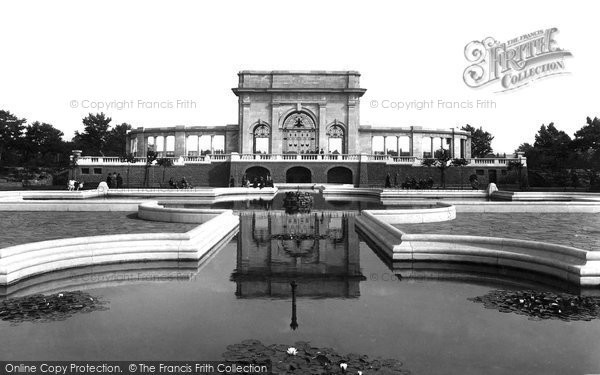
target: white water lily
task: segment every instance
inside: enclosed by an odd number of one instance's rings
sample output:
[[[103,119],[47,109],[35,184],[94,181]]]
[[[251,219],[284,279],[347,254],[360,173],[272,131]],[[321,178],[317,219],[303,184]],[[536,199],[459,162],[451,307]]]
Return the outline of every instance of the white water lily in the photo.
[[[63,297],[63,295],[64,294],[60,293],[59,292],[58,297]]]
[[[296,355],[298,352],[296,348],[292,347],[291,347],[287,349],[287,354],[290,355]]]
[[[362,371],[359,370],[358,373],[358,375],[362,375],[363,374]]]
[[[347,363],[340,363],[340,368],[345,371],[346,370],[348,366]]]

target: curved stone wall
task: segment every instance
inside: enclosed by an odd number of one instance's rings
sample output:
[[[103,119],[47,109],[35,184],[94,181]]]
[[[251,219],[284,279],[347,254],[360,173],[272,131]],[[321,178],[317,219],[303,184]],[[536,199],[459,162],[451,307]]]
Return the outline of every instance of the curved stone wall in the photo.
[[[581,286],[600,286],[600,253],[564,246],[541,242],[489,237],[429,234],[405,234],[382,220],[376,211],[364,211],[356,220],[357,227],[390,261],[413,262],[452,262],[471,263],[514,268],[546,274]]]
[[[112,263],[158,261],[196,261],[202,258],[213,249],[229,241],[237,231],[239,220],[230,210],[224,210],[191,231],[184,233],[155,233],[110,235],[74,238],[37,242],[0,249],[0,285],[7,285],[29,277],[49,272],[71,268]]]

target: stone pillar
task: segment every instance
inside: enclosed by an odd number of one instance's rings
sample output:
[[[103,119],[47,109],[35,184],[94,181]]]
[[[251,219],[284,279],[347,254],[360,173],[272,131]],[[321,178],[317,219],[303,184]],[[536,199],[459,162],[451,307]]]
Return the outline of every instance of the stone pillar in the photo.
[[[146,155],[147,150],[146,137],[144,137],[144,133],[137,133],[136,136],[137,141],[137,145],[136,156],[145,157]]]
[[[412,133],[411,136],[411,152],[412,156],[420,158],[423,156],[422,141],[422,134],[418,133]]]
[[[326,114],[327,110],[327,106],[326,102],[319,102],[319,115],[318,124],[319,128],[317,131],[317,140],[316,144],[319,152],[320,149],[327,150],[328,145],[327,144],[327,137],[326,133],[327,131],[326,127],[327,125],[326,121],[327,119]]]
[[[347,123],[348,139],[348,154],[354,154],[358,153],[359,147],[359,136],[358,132],[359,122],[359,116],[357,107],[359,103],[358,99],[354,97],[351,93],[348,97],[348,106],[347,115],[348,119]]]
[[[282,132],[278,125],[279,123],[279,103],[272,103],[271,117],[270,122],[270,152],[273,154],[278,154],[282,153],[282,143],[283,141],[282,136]]]
[[[249,95],[244,95],[240,99],[240,127],[239,136],[241,153],[252,153],[253,141],[253,136],[250,128],[252,124],[252,120],[250,117],[250,99]]]
[[[182,156],[186,156],[186,137],[185,126],[176,126],[175,135],[175,141],[174,156],[177,157]],[[166,138],[165,140],[165,147],[166,145]]]

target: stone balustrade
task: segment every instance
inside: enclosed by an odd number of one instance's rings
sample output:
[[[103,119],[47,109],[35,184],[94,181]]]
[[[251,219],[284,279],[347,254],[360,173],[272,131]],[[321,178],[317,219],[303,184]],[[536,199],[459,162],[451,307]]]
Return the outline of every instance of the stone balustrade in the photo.
[[[174,165],[199,164],[209,164],[213,162],[262,161],[260,162],[287,162],[291,161],[310,162],[358,162],[381,163],[396,165],[400,164],[416,166],[421,166],[423,158],[412,156],[396,156],[384,154],[268,154],[244,154],[233,153],[229,154],[210,154],[198,156],[167,157],[173,160]],[[115,157],[89,156],[83,156],[78,158],[78,165],[89,165],[110,166],[134,164],[145,164],[147,160],[145,157],[136,157],[134,162],[127,162],[123,158]],[[472,158],[466,159],[468,163],[466,167],[484,167],[495,166],[497,167],[508,166],[511,161],[520,162],[526,167],[526,157],[520,157],[518,158]]]

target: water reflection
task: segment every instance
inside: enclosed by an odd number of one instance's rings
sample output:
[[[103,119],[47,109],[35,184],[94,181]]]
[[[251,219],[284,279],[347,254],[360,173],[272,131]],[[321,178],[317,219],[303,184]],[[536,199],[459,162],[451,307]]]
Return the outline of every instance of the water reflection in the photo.
[[[292,294],[292,287],[290,283],[295,282],[297,286],[294,291],[296,297],[323,298],[355,298],[360,296],[359,282],[365,280],[360,269],[358,238],[354,228],[354,215],[348,212],[332,211],[290,215],[282,211],[241,211],[240,216],[240,227],[238,236],[237,265],[230,279],[236,283],[236,295],[240,298],[290,298]]]

